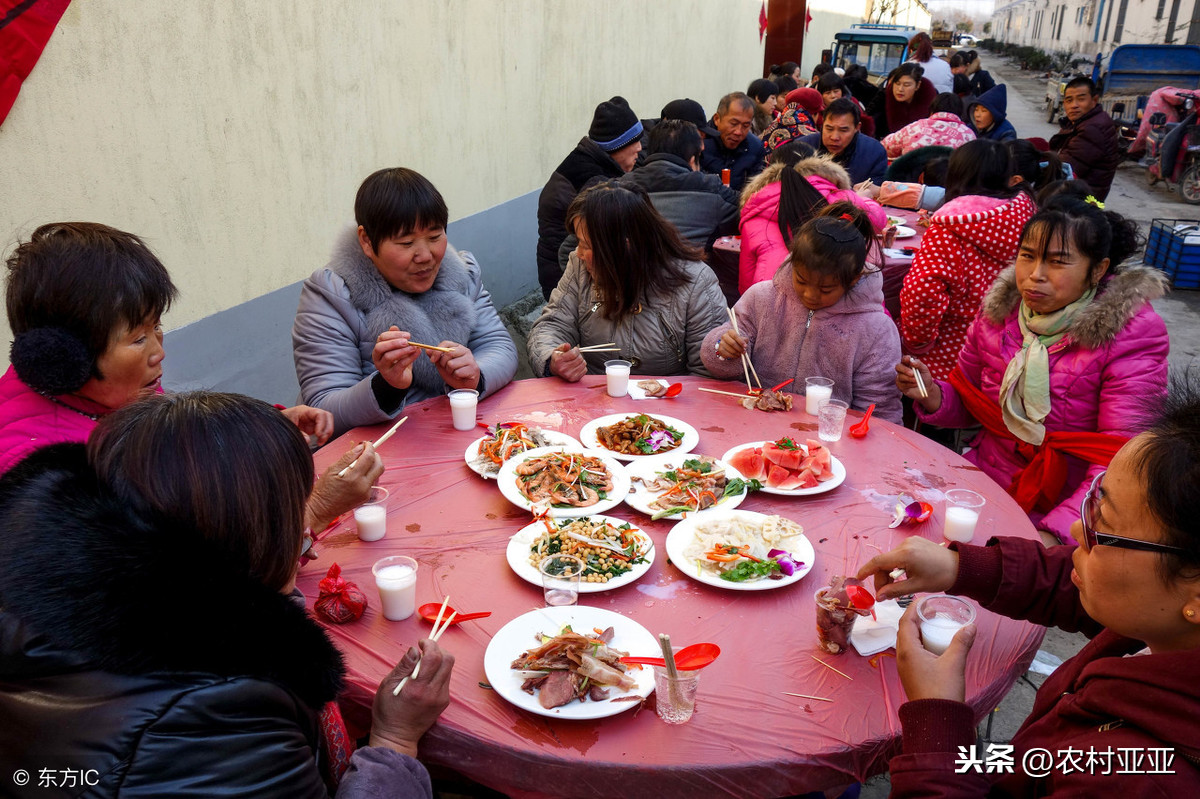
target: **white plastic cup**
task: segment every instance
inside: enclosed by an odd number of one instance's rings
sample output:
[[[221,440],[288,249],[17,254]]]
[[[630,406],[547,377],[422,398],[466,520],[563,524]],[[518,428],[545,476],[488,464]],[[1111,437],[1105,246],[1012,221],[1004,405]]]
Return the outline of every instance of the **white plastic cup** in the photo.
[[[448,393],[451,409],[453,426],[455,430],[464,431],[471,430],[476,427],[476,413],[479,395],[478,391],[471,389],[455,389]]]
[[[943,594],[924,596],[918,603],[917,611],[919,620],[922,643],[926,650],[939,655],[946,651],[958,631],[975,620],[976,614],[974,607],[959,597]]]
[[[372,542],[384,538],[386,534],[386,507],[389,495],[388,489],[378,486],[372,486],[368,500],[354,509],[354,517],[359,539],[365,542]]]
[[[577,604],[581,576],[584,569],[584,561],[576,556],[564,554],[555,554],[544,558],[539,565],[544,591],[544,600],[548,606],[564,606]]]
[[[842,436],[843,427],[849,404],[842,400],[828,399],[821,403],[818,412],[818,436],[821,441],[834,442],[839,441]]]
[[[418,564],[413,558],[405,556],[391,556],[378,560],[371,569],[380,595],[383,617],[391,621],[402,621],[413,615],[416,607],[416,583]]]
[[[622,397],[628,395],[628,383],[632,365],[630,361],[620,360],[610,360],[605,362],[605,369],[607,384],[607,392],[610,397]]]
[[[818,416],[821,403],[831,399],[834,380],[822,377],[810,377],[806,379],[805,406],[806,411],[809,415]]]
[[[975,491],[964,489],[953,489],[945,492],[946,503],[945,514],[944,537],[949,541],[966,543],[973,539],[979,515],[986,502],[985,498]]]

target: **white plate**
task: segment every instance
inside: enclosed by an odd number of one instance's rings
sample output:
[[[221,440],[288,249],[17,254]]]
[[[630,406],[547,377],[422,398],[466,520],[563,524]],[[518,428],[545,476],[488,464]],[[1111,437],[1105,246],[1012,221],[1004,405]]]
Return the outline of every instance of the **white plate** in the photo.
[[[621,413],[603,416],[589,422],[581,428],[579,438],[585,448],[597,450],[604,454],[622,461],[635,461],[664,454],[689,453],[699,444],[699,433],[694,427],[676,418],[654,413],[646,414],[683,433],[683,438],[679,446],[664,453],[652,453],[648,455],[630,455],[613,452],[601,443],[597,434],[598,428],[612,425],[634,416],[641,415],[637,413]]]
[[[897,216],[893,215],[887,215],[887,223],[890,225],[900,226],[904,224],[906,220],[902,217]]]
[[[467,466],[473,471],[486,479],[493,479],[488,475],[484,474],[482,470],[474,463],[479,454],[479,448],[488,437],[484,435],[470,444],[467,448],[464,455]],[[542,434],[555,445],[579,448],[581,443],[569,435],[553,430],[541,429]]]
[[[536,697],[521,690],[523,681],[510,666],[523,653],[538,646],[535,634],[555,635],[567,623],[576,631],[589,632],[594,628],[606,629],[611,626],[614,630],[613,648],[634,654],[651,653],[661,651],[658,639],[637,622],[609,610],[581,605],[563,607],[547,607],[518,616],[494,634],[485,652],[484,665],[487,681],[502,698],[517,707],[546,717],[585,720],[612,716],[641,705],[639,701],[574,701],[563,706],[551,709],[543,708]],[[654,677],[652,667],[629,671],[637,684],[632,691],[622,693],[610,688],[610,696],[615,699],[625,696],[647,697],[654,690]]]
[[[659,472],[667,471],[666,466],[669,463],[677,467],[685,460],[695,454],[682,454],[677,456],[673,452],[662,455],[658,455],[633,462],[626,467],[630,478],[631,490],[625,501],[627,505],[649,516],[653,516],[659,510],[650,506],[663,492],[651,492],[644,484],[635,481],[633,477],[642,477],[653,481]],[[718,510],[735,508],[745,499],[747,492],[723,498],[714,507],[701,511],[688,511],[689,517],[698,513],[702,515]],[[713,467],[725,469],[727,480],[745,478],[738,471],[723,461],[717,460]],[[680,515],[676,515],[667,519],[678,519]]]
[[[546,514],[552,518],[569,518],[602,513],[615,507],[623,501],[629,490],[629,479],[622,464],[600,451],[577,449],[572,447],[557,446],[530,449],[519,455],[513,457],[504,463],[497,478],[497,483],[503,496],[517,506],[532,512],[532,503],[517,489],[515,468],[529,458],[552,452],[564,452],[600,458],[612,477],[613,489],[606,498],[593,505],[585,507],[549,508]]]
[[[830,491],[843,483],[846,477],[846,470],[842,462],[831,454],[831,469],[833,473],[832,479],[820,483],[815,487],[809,488],[783,489],[767,486],[764,479],[762,492],[782,496],[805,496],[823,493]],[[728,462],[731,457],[741,450],[754,447],[761,447],[774,442],[770,441],[762,441],[739,445],[729,450],[721,456],[721,460]],[[807,445],[796,442],[803,450],[807,456],[808,450]]]
[[[797,564],[803,562],[803,566],[796,569],[793,575],[777,580],[766,579],[742,583],[723,580],[716,574],[698,567],[695,561],[687,558],[685,553],[694,540],[695,528],[701,524],[706,524],[724,518],[736,517],[749,521],[763,522],[767,518],[766,514],[742,510],[726,510],[707,515],[690,516],[675,525],[666,538],[666,550],[671,562],[688,577],[709,585],[734,591],[759,591],[772,590],[789,586],[799,581],[812,569],[815,558],[815,551],[806,536],[800,535],[790,551]]]
[[[517,532],[510,540],[506,550],[506,559],[515,574],[526,581],[540,587],[542,584],[540,572],[529,561],[530,547],[547,530],[542,521],[536,521]],[[599,514],[590,514],[592,519],[605,520],[617,526],[628,523],[650,546],[645,556],[646,563],[633,564],[631,571],[602,583],[580,582],[579,589],[580,593],[593,593],[614,590],[636,581],[649,570],[654,561],[656,549],[650,536],[635,525],[624,520]]]
[[[901,239],[910,238],[916,236],[916,230],[910,227],[903,225],[898,225],[896,229],[896,238]]]

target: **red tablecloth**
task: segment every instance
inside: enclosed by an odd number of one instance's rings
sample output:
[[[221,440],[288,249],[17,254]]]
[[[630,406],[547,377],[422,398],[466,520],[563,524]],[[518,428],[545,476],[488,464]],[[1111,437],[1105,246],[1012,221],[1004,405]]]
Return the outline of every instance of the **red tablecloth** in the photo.
[[[423,621],[386,622],[379,613],[370,565],[385,554],[408,554],[419,560],[418,603],[440,601],[446,593],[460,611],[493,610],[493,617],[453,628],[440,641],[456,658],[450,707],[422,741],[421,756],[428,763],[446,765],[490,787],[514,796],[611,797],[778,796],[850,783],[884,770],[899,744],[898,706],[905,700],[893,657],[881,657],[875,666],[855,653],[826,658],[853,678],[851,682],[817,664],[813,593],[836,573],[854,572],[860,562],[916,533],[940,540],[943,518],[940,494],[950,487],[970,487],[988,498],[975,541],[997,534],[1036,536],[1025,514],[1004,491],[964,459],[899,426],[875,420],[865,440],[845,438],[829,447],[849,471],[845,483],[827,494],[800,499],[754,493],[741,508],[784,515],[803,524],[817,554],[813,571],[794,586],[767,592],[730,592],[697,583],[668,563],[662,544],[671,522],[654,522],[623,505],[608,513],[632,520],[652,535],[660,556],[641,581],[616,591],[581,596],[582,602],[626,614],[654,633],[669,632],[677,645],[709,640],[721,646],[722,657],[702,673],[696,715],[686,726],[668,727],[648,706],[589,723],[550,719],[515,709],[484,685],[483,654],[492,634],[514,617],[542,605],[541,589],[518,578],[505,563],[506,541],[532,518],[505,500],[495,485],[467,469],[463,452],[479,433],[453,431],[447,399],[437,398],[406,408],[410,421],[381,449],[388,468],[380,482],[391,490],[387,538],[370,544],[357,541],[351,522],[322,541],[320,559],[304,567],[297,583],[311,604],[319,577],[336,560],[372,601],[360,622],[327,628],[346,657],[350,684],[343,703],[352,726],[366,725],[376,685],[407,648],[431,629]],[[771,414],[740,408],[735,399],[697,392],[696,385],[737,389],[729,383],[686,377],[683,395],[671,400],[611,399],[600,375],[572,385],[554,378],[516,382],[480,404],[480,418],[489,422],[520,419],[576,434],[593,417],[616,412],[657,412],[685,420],[701,432],[700,452],[718,456],[736,444],[785,436],[815,437],[816,421],[801,410]],[[981,717],[995,706],[1031,661],[1043,629],[980,612],[978,637],[967,665],[967,696]],[[901,491],[934,502],[935,517],[923,526],[890,530],[891,509]],[[357,429],[320,452],[315,460],[323,467],[356,440],[373,439],[387,427]],[[783,690],[828,697],[831,703],[783,697]]]

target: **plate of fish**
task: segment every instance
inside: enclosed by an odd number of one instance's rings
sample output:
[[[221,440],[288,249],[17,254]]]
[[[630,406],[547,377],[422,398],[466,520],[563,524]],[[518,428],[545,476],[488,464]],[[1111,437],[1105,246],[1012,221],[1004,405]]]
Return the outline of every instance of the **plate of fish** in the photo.
[[[786,518],[737,509],[719,510],[686,518],[673,527],[666,540],[666,550],[671,562],[687,576],[711,586],[738,591],[761,591],[782,588],[796,583],[812,569],[815,551],[798,523]]]
[[[810,439],[803,445],[788,436],[775,441],[765,441],[739,445],[722,454],[721,460],[731,465],[747,478],[760,479],[763,484],[761,490],[765,493],[786,496],[804,496],[823,493],[832,490],[843,483],[847,475],[845,467],[821,442]]]
[[[472,442],[467,448],[464,455],[467,466],[485,479],[497,477],[504,462],[515,455],[533,448],[549,446],[580,447],[579,442],[570,436],[560,432],[527,425],[521,422],[512,421],[497,424],[488,428],[488,434]]]
[[[607,415],[590,421],[581,428],[579,438],[585,448],[597,450],[623,461],[634,461],[645,457],[669,453],[686,453],[692,451],[699,443],[699,433],[694,427],[678,419],[658,414],[644,414],[623,413]]]
[[[654,689],[653,670],[619,663],[619,658],[633,652],[653,652],[659,649],[659,641],[643,625],[614,612],[599,608],[577,605],[538,609],[514,618],[494,634],[485,652],[484,667],[487,680],[499,696],[518,708],[546,717],[587,720],[608,717],[638,706]]]
[[[542,583],[538,565],[544,557],[560,553],[574,555],[581,558],[586,565],[579,586],[579,593],[593,593],[617,589],[636,581],[647,572],[655,559],[655,548],[649,536],[637,527],[620,519],[599,514],[577,518],[555,519],[540,519],[521,529],[510,539],[506,552],[506,560],[516,575],[530,583],[540,587]]]
[[[692,454],[667,454],[637,461],[626,466],[632,489],[625,501],[627,505],[655,519],[674,517],[683,514],[706,513],[716,508],[729,509],[741,504],[753,485],[735,469],[724,462],[708,456]]]
[[[619,462],[598,452],[559,446],[530,449],[509,459],[502,465],[496,481],[503,496],[516,505],[539,515],[543,513],[552,518],[578,517],[607,511],[622,503],[629,490],[629,477]]]

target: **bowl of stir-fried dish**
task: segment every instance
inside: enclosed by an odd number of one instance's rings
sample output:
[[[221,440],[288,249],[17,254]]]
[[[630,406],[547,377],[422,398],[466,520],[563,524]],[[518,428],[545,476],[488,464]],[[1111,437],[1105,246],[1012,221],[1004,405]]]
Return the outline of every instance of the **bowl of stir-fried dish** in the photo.
[[[618,658],[632,652],[658,652],[658,639],[637,622],[605,609],[578,605],[537,609],[511,620],[494,635],[484,655],[484,669],[488,682],[503,699],[524,710],[552,718],[593,719],[615,715],[638,706],[654,689],[653,669],[620,664]]]
[[[686,575],[702,583],[730,590],[747,591],[773,590],[795,584],[811,570],[816,554],[799,523],[787,518],[737,509],[716,511],[707,515],[690,516],[674,526],[668,535],[665,544],[669,560]]]
[[[515,421],[497,423],[489,427],[486,435],[472,442],[467,448],[464,455],[467,466],[484,478],[496,478],[504,462],[516,455],[534,448],[550,446],[564,446],[577,448],[581,445],[577,440],[563,433]]]
[[[759,481],[745,479],[741,473],[724,462],[709,456],[693,454],[670,454],[633,462],[627,467],[632,489],[625,501],[631,507],[656,519],[680,517],[697,513],[706,513],[715,508],[731,509],[740,504],[750,491],[762,488]]]
[[[544,447],[525,451],[503,463],[496,482],[505,499],[537,515],[547,515],[552,518],[564,518],[584,516],[609,510],[622,502],[629,489],[629,478],[619,462],[598,452],[564,447]]]
[[[506,552],[507,562],[518,576],[537,587],[542,585],[538,565],[546,556],[563,553],[580,557],[585,565],[579,587],[580,593],[592,593],[617,589],[634,582],[648,571],[655,558],[655,548],[648,534],[626,521],[611,516],[591,515],[578,518],[540,519],[518,531],[510,540]]]
[[[622,461],[633,461],[652,456],[670,453],[689,453],[699,445],[699,433],[694,427],[679,419],[659,414],[620,413],[607,415],[590,421],[581,428],[579,438],[585,448],[600,450]]]

